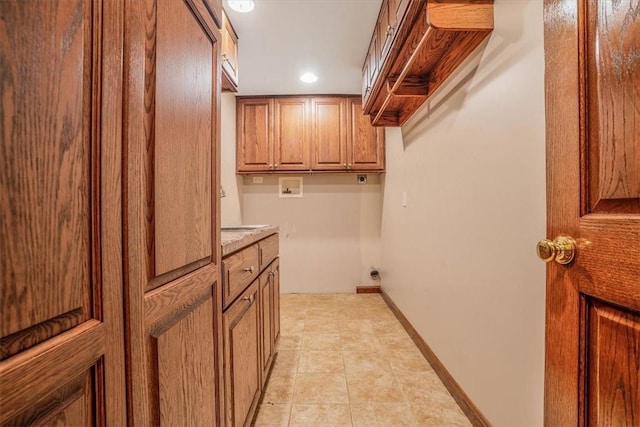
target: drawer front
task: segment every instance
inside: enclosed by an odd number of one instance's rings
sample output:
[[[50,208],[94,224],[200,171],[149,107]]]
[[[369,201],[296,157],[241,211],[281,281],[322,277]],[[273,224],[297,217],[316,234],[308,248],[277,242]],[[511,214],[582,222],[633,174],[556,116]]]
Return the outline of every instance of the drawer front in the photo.
[[[241,293],[258,275],[260,271],[259,260],[259,248],[257,244],[254,244],[233,255],[226,258],[223,261],[224,276],[223,277],[224,288],[223,293],[223,304],[225,308]]]
[[[259,242],[260,254],[260,268],[263,269],[268,265],[278,256],[279,250],[279,234],[274,234],[264,239]]]

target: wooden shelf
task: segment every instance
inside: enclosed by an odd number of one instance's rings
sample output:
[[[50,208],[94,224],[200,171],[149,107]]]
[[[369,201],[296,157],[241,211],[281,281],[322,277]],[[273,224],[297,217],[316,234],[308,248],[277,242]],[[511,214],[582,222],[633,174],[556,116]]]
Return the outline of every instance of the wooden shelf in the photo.
[[[397,37],[380,74],[373,85],[372,95],[365,109],[365,113],[370,113],[372,124],[376,126],[402,126],[411,116],[442,84],[470,54],[493,31],[493,0],[423,0],[412,2],[399,30],[401,37]]]

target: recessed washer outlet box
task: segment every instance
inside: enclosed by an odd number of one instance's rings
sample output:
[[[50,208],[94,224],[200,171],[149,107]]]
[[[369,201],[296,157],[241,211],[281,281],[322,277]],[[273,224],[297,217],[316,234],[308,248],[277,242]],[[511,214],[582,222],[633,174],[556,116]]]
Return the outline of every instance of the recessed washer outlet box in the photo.
[[[358,184],[366,184],[367,182],[367,175],[365,174],[358,174],[357,176],[357,180]]]

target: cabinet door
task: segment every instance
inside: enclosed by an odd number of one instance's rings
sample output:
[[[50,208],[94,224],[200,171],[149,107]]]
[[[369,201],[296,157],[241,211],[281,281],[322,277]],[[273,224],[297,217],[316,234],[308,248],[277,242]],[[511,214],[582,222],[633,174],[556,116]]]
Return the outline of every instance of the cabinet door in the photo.
[[[121,162],[123,5],[118,1],[35,1],[3,0],[0,4],[1,107],[0,190],[0,425],[126,425],[122,305]]]
[[[220,34],[203,0],[175,1],[149,0],[132,0],[125,3],[126,21],[125,65],[128,78],[125,102],[126,115],[126,204],[124,237],[126,246],[128,355],[130,413],[132,425],[219,425],[219,404],[216,400],[222,369],[220,353],[221,348],[220,235],[218,212],[219,165],[219,46]]]
[[[384,170],[385,165],[384,128],[371,126],[369,116],[363,115],[361,99],[357,98],[348,98],[349,116],[349,125],[348,158],[353,170]]]
[[[236,144],[237,172],[262,172],[274,169],[273,148],[273,98],[237,98],[237,140]]]
[[[261,275],[259,279],[260,289],[260,307],[261,317],[260,321],[261,343],[261,372],[262,384],[265,381],[271,364],[273,352],[272,319],[272,277],[271,273],[267,268]]]
[[[222,61],[222,91],[228,91],[237,92],[238,80],[238,40],[234,29],[226,14],[223,11],[223,24],[221,29],[222,43],[222,53],[221,57]]]
[[[325,98],[311,98],[312,164],[312,170],[343,170],[347,169],[346,148],[346,99],[339,97],[329,97]]]
[[[378,69],[378,71],[381,71],[392,43],[395,30],[390,17],[390,4],[389,0],[383,0],[380,11],[376,28],[377,34]]]
[[[261,384],[260,379],[261,374],[260,347],[260,314],[258,307],[259,280],[256,280],[224,314],[223,319],[224,338],[225,376],[226,425],[234,427],[248,425],[260,395]]]
[[[310,164],[309,121],[309,102],[308,98],[300,97],[287,97],[285,98],[276,98],[274,106],[275,111],[274,118],[275,116],[274,130],[275,134],[274,155],[274,169],[286,171],[297,170],[310,170]]]
[[[279,337],[280,329],[280,298],[279,265],[279,257],[271,264],[271,275],[272,307],[272,327],[273,347],[275,352],[277,341]]]

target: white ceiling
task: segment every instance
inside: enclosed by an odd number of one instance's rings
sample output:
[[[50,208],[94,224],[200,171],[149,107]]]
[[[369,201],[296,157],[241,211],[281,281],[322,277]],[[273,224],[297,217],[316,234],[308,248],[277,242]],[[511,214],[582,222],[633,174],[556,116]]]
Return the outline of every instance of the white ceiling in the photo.
[[[239,95],[278,94],[360,94],[362,78],[361,70],[382,0],[255,0],[255,9],[249,13],[239,13],[229,9],[226,0],[222,3],[239,37]],[[298,76],[307,71],[313,71],[318,77],[318,82],[311,84],[302,83]]]

